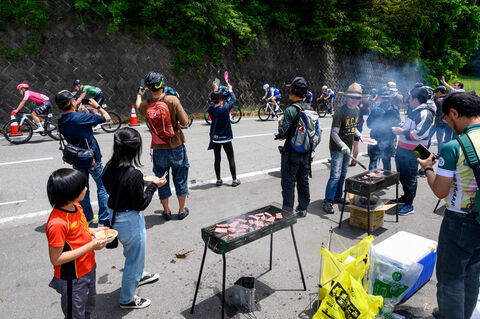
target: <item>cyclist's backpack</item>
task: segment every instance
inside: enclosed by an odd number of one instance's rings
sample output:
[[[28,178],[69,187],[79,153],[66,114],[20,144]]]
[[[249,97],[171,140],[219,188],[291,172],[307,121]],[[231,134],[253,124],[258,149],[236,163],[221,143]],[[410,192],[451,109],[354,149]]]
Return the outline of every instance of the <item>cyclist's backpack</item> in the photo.
[[[297,104],[292,104],[299,109],[299,118],[298,123],[293,136],[290,142],[291,145],[294,150],[300,153],[304,153],[315,150],[316,146],[320,143],[321,139],[321,133],[322,131],[319,125],[319,116],[317,112],[311,109],[305,109],[301,106]]]
[[[152,136],[152,144],[167,144],[174,135],[175,133],[174,128],[171,121],[171,117],[169,109],[165,102],[164,98],[153,101],[148,99],[148,105],[146,109],[146,117],[148,124],[149,129]]]
[[[472,210],[479,213],[479,217],[478,215],[476,219],[480,223],[480,191],[478,183],[480,182],[480,162],[474,146],[469,136],[465,133],[458,136],[457,139],[462,149],[467,163],[472,170],[474,174],[475,179],[477,183],[477,188],[475,198],[475,207],[472,207]]]

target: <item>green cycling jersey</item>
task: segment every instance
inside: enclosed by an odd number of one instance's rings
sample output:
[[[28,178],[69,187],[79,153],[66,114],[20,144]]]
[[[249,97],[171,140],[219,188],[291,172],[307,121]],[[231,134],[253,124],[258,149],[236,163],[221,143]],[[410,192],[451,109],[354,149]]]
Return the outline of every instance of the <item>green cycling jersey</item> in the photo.
[[[95,97],[102,92],[100,88],[94,86],[86,85],[82,85],[82,88],[81,93],[85,93],[93,97]]]

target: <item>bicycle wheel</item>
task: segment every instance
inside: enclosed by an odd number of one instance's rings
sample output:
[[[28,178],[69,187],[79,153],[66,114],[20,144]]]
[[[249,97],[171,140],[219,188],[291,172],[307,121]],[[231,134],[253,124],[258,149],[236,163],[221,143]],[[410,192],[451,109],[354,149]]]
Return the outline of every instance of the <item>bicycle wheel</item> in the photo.
[[[3,127],[3,134],[7,141],[13,144],[22,144],[28,142],[31,138],[33,134],[33,129],[31,125],[28,121],[24,121],[24,122],[19,128],[17,119],[12,119],[5,123]],[[12,129],[12,124],[14,125]]]
[[[211,125],[211,121],[212,122],[209,113],[208,115],[208,111],[206,111],[204,115],[204,118],[207,124]]]
[[[47,127],[46,131],[49,136],[53,139],[56,140],[60,140],[60,133],[58,129],[58,125],[56,123],[52,122],[49,122],[44,124],[48,126]]]
[[[115,132],[119,129],[120,129],[122,123],[121,120],[120,116],[116,113],[112,111],[107,112],[110,116],[111,117],[111,121],[101,124],[101,128],[106,132],[111,133]]]
[[[237,106],[233,106],[231,110],[230,116],[230,120],[232,124],[235,124],[239,122],[242,116],[242,112],[240,108]]]
[[[327,105],[323,103],[319,103],[316,108],[318,114],[320,118],[324,118],[327,114]]]
[[[258,110],[258,116],[261,121],[267,121],[272,115],[271,108],[266,105],[262,106],[260,106]]]
[[[185,109],[184,108],[186,115],[187,113],[188,123],[186,126],[181,126],[181,128],[185,129],[190,127],[192,125],[193,121],[193,114],[189,111]]]

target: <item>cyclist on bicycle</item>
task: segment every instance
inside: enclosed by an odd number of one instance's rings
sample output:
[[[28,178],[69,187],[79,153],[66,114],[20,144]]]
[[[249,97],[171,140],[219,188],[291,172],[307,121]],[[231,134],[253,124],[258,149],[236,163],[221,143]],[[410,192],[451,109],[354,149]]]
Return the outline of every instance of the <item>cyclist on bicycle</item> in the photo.
[[[275,106],[275,112],[278,111],[279,107],[278,103],[276,102],[279,101],[281,98],[281,94],[279,90],[273,87],[270,87],[269,84],[264,84],[263,87],[265,94],[262,98],[262,100],[265,99],[268,101],[271,100]],[[268,94],[270,94],[270,95],[267,99]]]
[[[322,93],[320,97],[316,101],[324,99],[323,100],[327,101],[329,108],[328,112],[329,114],[333,114],[333,103],[335,98],[335,94],[333,90],[329,89],[325,84],[322,88]]]
[[[307,94],[305,98],[305,101],[310,107],[313,100],[313,96],[312,92],[311,92],[307,90]]]
[[[23,107],[28,100],[35,102],[37,106],[31,114],[34,121],[38,128],[32,132],[40,132],[44,131],[42,122],[42,118],[38,115],[48,114],[49,111],[52,105],[49,99],[46,95],[29,90],[29,85],[26,83],[21,83],[17,85],[17,89],[23,97],[22,101],[21,101],[16,109],[11,113],[17,114]]]
[[[101,106],[104,104],[105,98],[104,94],[103,94],[101,89],[97,87],[89,85],[83,85],[80,80],[76,79],[73,83],[74,90],[81,93],[79,97],[76,100],[77,105],[80,105],[82,100],[86,97],[87,93],[90,96]]]

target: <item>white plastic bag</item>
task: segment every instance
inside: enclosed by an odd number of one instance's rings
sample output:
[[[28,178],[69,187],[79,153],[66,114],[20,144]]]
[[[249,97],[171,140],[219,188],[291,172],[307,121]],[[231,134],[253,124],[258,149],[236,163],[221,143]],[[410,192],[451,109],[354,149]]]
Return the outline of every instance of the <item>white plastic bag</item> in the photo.
[[[368,273],[368,293],[374,295],[384,297],[384,304],[376,318],[383,318],[388,319],[393,318],[393,311],[394,307],[408,292],[417,281],[423,269],[423,265],[418,263],[404,264],[390,259],[377,253],[373,244],[370,253],[370,265]]]

